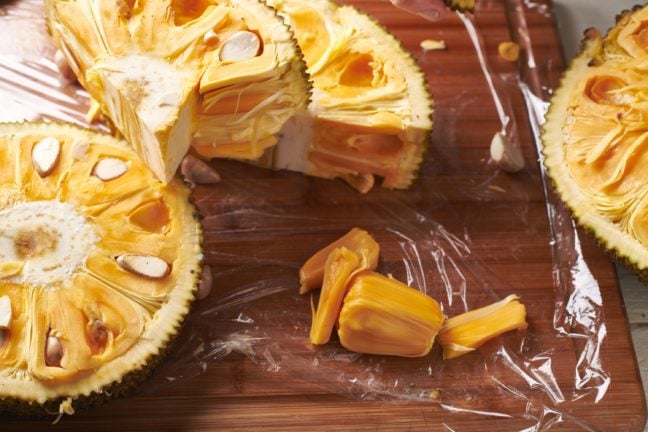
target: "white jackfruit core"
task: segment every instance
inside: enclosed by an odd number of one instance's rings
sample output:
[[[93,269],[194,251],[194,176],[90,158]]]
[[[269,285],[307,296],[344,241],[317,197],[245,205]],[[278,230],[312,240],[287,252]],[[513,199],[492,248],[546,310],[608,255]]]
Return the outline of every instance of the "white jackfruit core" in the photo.
[[[176,119],[186,89],[181,72],[164,60],[146,55],[133,54],[122,57],[114,57],[98,65],[116,88],[123,93],[130,102],[146,126],[152,131],[162,130]]]
[[[190,145],[195,126],[196,92],[197,79],[191,72],[181,71],[163,59],[142,54],[131,54],[121,57],[109,57],[96,64],[88,73],[90,79],[102,88],[104,101],[110,116],[130,143],[135,146],[136,150],[156,176],[165,183],[170,181]]]
[[[33,286],[48,285],[63,281],[71,277],[80,266],[84,265],[87,258],[94,248],[98,238],[94,230],[85,217],[79,214],[72,205],[55,201],[37,201],[17,204],[13,207],[0,211],[0,264],[11,262],[23,263],[22,271],[6,279],[11,282],[21,284],[28,284]]]

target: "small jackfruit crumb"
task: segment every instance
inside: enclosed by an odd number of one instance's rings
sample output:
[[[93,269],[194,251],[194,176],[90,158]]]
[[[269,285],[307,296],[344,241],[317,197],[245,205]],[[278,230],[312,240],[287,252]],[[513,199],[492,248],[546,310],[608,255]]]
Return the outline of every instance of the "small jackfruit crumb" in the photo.
[[[420,44],[421,48],[425,51],[443,50],[447,50],[447,46],[444,40],[439,40],[427,39],[420,42]]]
[[[73,407],[73,398],[69,397],[64,400],[63,400],[59,406],[58,415],[57,417],[52,424],[56,424],[59,422],[63,415],[67,414],[68,415],[74,415],[75,411]]]
[[[519,45],[514,42],[509,41],[505,41],[500,43],[498,47],[499,56],[504,60],[514,62],[518,60],[519,56],[520,49]]]

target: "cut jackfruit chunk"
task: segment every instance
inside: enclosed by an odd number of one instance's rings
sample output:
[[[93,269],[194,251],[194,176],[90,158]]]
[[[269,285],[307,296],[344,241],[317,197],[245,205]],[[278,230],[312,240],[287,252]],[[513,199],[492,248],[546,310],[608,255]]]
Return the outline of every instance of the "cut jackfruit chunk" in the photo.
[[[363,353],[415,357],[427,355],[433,346],[435,338],[443,323],[444,317],[439,304],[434,300],[421,292],[388,277],[372,272],[364,272],[357,275],[352,281],[340,312],[338,333],[342,346],[351,351]]]
[[[646,178],[648,167],[648,77],[646,73],[646,53],[645,36],[648,25],[648,5],[623,14],[604,38],[596,31],[588,32],[580,55],[575,58],[554,95],[548,112],[542,139],[545,165],[559,195],[572,211],[578,222],[594,234],[601,244],[642,272],[648,271],[648,240],[641,225],[644,216],[648,185]]]
[[[314,176],[350,178],[377,176],[383,177],[382,186],[389,188],[405,188],[410,185],[422,160],[431,127],[431,101],[422,71],[398,41],[369,17],[348,6],[339,6],[327,0],[304,2],[296,0],[271,0],[270,4],[291,24],[304,55],[314,86],[313,100],[309,108],[310,117],[286,125],[283,138],[274,150],[271,166],[305,172]],[[294,130],[309,129],[309,134],[298,133]]]
[[[306,106],[309,97],[305,67],[290,31],[272,9],[255,0],[151,0],[144,2],[119,1],[103,0],[76,0],[64,1],[47,0],[46,5],[47,22],[55,43],[62,51],[79,80],[158,178],[166,183],[170,181],[192,142],[196,143],[198,152],[208,157],[258,158],[289,118]]]
[[[343,247],[335,249],[329,254],[325,264],[324,279],[317,309],[314,315],[310,333],[310,340],[312,344],[317,345],[325,344],[329,341],[333,328],[337,320],[347,288],[348,283],[353,275],[358,269],[360,264],[360,260],[357,254],[346,248]]]
[[[473,351],[495,337],[512,330],[521,330],[527,328],[526,317],[526,307],[518,301],[518,297],[512,294],[504,299],[488,306],[473,310],[450,318],[445,321],[437,338],[443,349],[443,359],[451,359]]]
[[[311,290],[322,286],[327,259],[333,250],[342,247],[349,249],[361,257],[360,264],[363,270],[374,270],[377,266],[380,252],[380,248],[378,244],[367,231],[358,228],[354,228],[346,234],[317,252],[310,258],[306,262],[300,269],[300,295]]]
[[[0,399],[14,401],[33,411],[62,398],[76,405],[76,400],[120,382],[126,375],[144,368],[163,351],[187,313],[195,292],[201,257],[201,231],[189,199],[189,190],[177,179],[165,185],[155,178],[124,141],[71,126],[51,124],[0,124],[1,154],[13,154],[12,158],[0,158],[0,173],[15,173],[0,182],[0,299],[8,297],[11,307],[9,322],[0,329]],[[40,167],[31,161],[33,146],[46,139],[60,143],[60,152],[49,174],[41,177],[37,171]],[[127,254],[145,254],[168,264],[168,272],[162,278],[151,278],[151,264],[136,261],[132,272],[125,271],[118,265],[118,258]],[[122,175],[106,180],[99,178],[94,168],[100,160],[121,160],[127,168]]]

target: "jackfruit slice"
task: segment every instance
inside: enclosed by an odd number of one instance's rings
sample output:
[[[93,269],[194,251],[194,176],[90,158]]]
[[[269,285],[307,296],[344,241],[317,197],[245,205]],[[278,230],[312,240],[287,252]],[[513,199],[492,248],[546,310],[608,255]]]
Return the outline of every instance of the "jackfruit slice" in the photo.
[[[519,301],[519,297],[515,295],[509,295],[505,299],[484,307],[472,310],[445,320],[438,336],[438,340],[443,349],[443,359],[451,359],[473,351],[492,339],[511,330],[522,330],[527,328],[526,315],[526,307]]]
[[[359,274],[352,280],[339,315],[339,326],[338,333],[342,346],[351,351],[362,353],[411,357],[426,356],[430,351],[445,319],[440,306],[435,300],[421,292],[391,278],[367,270]]]
[[[377,267],[380,253],[380,246],[367,231],[354,227],[346,234],[315,253],[312,257],[308,259],[300,269],[300,294],[303,294],[313,289],[321,287],[323,282],[326,265],[329,255],[336,249],[343,247],[349,249],[361,257],[362,269],[373,270]]]
[[[79,80],[158,178],[166,183],[170,181],[192,142],[202,156],[255,159],[277,141],[276,135],[286,121],[308,103],[308,84],[302,60],[290,31],[272,9],[256,0],[70,0],[66,1],[46,0],[47,23],[55,43],[62,51]]]
[[[547,115],[542,138],[545,165],[558,193],[580,224],[590,230],[607,249],[643,273],[648,269],[648,236],[645,227],[648,208],[648,183],[645,176],[648,171],[648,30],[648,5],[623,14],[605,37],[594,31],[587,32],[582,53],[575,58],[554,95]]]
[[[347,290],[348,282],[359,268],[360,264],[360,258],[356,253],[344,247],[340,247],[333,250],[327,257],[322,288],[318,305],[313,317],[313,321],[310,332],[310,340],[313,345],[322,345],[329,341],[334,326],[337,321],[341,306]]]
[[[0,389],[1,409],[15,409],[20,413],[54,411],[65,409],[109,397],[110,393],[144,377],[146,369],[162,354],[189,310],[199,276],[201,253],[201,230],[189,200],[189,189],[177,179],[165,184],[156,179],[124,141],[75,127],[55,124],[0,124],[0,269],[0,299],[9,299],[9,313],[0,311]],[[144,223],[142,212],[149,217]]]
[[[302,1],[296,0],[269,0],[270,4],[290,23],[303,53],[314,86],[313,97],[308,114],[293,119],[285,126],[282,139],[265,163],[275,168],[288,169],[326,178],[341,177],[363,192],[368,190],[374,185],[374,176],[382,177],[382,186],[389,188],[406,188],[411,184],[422,161],[432,123],[431,99],[426,87],[425,76],[409,53],[404,50],[399,42],[371,18],[350,6],[339,6],[327,0]]]

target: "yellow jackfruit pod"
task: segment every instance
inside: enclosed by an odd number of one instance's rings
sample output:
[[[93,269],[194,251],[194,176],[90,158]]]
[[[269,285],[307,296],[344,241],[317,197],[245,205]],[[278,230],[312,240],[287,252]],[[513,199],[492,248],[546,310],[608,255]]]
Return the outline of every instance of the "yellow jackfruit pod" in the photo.
[[[317,309],[313,314],[313,320],[310,333],[310,340],[312,344],[317,345],[325,344],[329,341],[334,325],[337,320],[344,297],[350,280],[361,265],[360,257],[357,253],[344,247],[340,247],[333,250],[328,256],[325,267],[322,288]]]
[[[24,262],[20,261],[11,261],[5,262],[0,263],[0,279],[4,279],[13,276],[20,273],[24,266]]]
[[[519,297],[515,295],[510,295],[504,299],[491,305],[461,314],[446,320],[439,334],[439,342],[443,348],[443,359],[451,359],[473,351],[490,340],[502,334],[515,329],[521,330],[527,327],[525,306],[518,301]]]
[[[350,232],[322,249],[309,258],[300,270],[300,295],[318,287],[322,286],[324,275],[325,264],[328,257],[335,248],[344,247],[358,253],[362,258],[362,268],[368,270],[373,270],[377,267],[379,256],[380,248],[378,244],[367,231],[357,228],[353,228]]]
[[[344,300],[340,313],[338,334],[342,346],[351,351],[370,354],[418,357],[427,355],[433,346],[435,338],[441,327],[445,318],[438,303],[430,297],[419,291],[391,278],[372,272],[362,272],[354,278]]]

